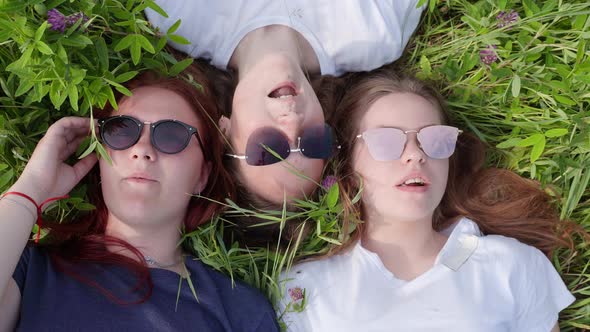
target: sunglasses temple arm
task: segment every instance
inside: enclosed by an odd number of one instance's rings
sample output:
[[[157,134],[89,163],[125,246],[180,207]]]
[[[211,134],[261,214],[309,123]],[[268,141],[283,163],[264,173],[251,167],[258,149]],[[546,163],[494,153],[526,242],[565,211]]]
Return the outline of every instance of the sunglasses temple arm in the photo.
[[[204,151],[204,146],[202,142],[199,134],[197,130],[195,133],[195,135],[196,137],[200,146],[201,149],[204,153],[205,149]]]
[[[233,158],[245,160],[247,157],[244,155],[238,155],[230,154],[226,154],[226,156],[233,157]]]

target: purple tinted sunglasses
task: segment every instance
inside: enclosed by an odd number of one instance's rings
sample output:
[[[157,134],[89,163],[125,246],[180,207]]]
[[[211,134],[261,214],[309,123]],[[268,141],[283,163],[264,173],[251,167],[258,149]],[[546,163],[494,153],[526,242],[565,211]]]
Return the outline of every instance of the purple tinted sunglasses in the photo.
[[[177,120],[165,119],[153,123],[149,122],[143,122],[133,117],[125,115],[120,115],[98,120],[101,140],[110,148],[114,150],[124,150],[129,148],[138,142],[144,125],[150,125],[150,136],[151,144],[159,151],[168,154],[175,154],[180,152],[187,147],[193,134],[195,135],[202,150],[204,148],[196,128]]]
[[[313,126],[304,129],[301,135],[297,139],[297,146],[294,150],[290,146],[286,135],[281,131],[273,127],[264,127],[256,129],[249,137],[246,146],[245,155],[227,154],[226,155],[233,158],[245,160],[249,165],[256,166],[265,166],[280,162],[288,157],[293,152],[299,152],[308,158],[317,159],[328,159],[339,147],[335,136],[331,127],[327,123]]]

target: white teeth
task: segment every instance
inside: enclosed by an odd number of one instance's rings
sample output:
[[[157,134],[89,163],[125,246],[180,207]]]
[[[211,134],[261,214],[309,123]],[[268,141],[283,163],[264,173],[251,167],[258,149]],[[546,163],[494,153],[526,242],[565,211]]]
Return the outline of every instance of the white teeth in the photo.
[[[282,99],[286,98],[293,97],[293,95],[283,95],[278,97],[278,98]]]
[[[403,184],[407,185],[410,184],[415,184],[413,183],[421,184],[423,185],[425,181],[421,178],[413,178],[406,180]]]

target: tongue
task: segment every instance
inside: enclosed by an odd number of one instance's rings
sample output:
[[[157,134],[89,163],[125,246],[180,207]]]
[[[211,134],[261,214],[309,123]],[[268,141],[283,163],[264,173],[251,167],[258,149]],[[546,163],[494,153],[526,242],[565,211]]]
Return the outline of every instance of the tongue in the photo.
[[[269,97],[273,98],[277,98],[283,96],[295,96],[296,94],[295,90],[291,87],[286,86],[273,90],[269,95]]]

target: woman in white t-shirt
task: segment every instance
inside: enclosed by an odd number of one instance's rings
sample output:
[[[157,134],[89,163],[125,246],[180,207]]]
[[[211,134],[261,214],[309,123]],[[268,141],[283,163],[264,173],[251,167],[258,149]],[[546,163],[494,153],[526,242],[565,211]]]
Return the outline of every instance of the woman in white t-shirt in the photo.
[[[369,1],[347,0],[294,0],[290,1],[232,0],[177,0],[173,1],[155,0],[169,15],[164,17],[151,10],[146,11],[149,21],[165,33],[179,18],[183,21],[174,33],[185,37],[190,41],[190,45],[172,44],[175,48],[197,58],[210,59],[212,64],[221,69],[230,69],[238,75],[230,112],[220,122],[220,126],[228,136],[232,149],[228,155],[237,159],[233,166],[238,179],[254,203],[281,205],[284,201],[309,195],[317,186],[324,164],[336,145],[329,127],[325,127],[324,113],[308,79],[313,75],[340,75],[345,72],[371,70],[398,59],[417,25],[423,8],[416,8],[418,0],[389,0]],[[265,146],[275,151],[280,157],[267,152]]]
[[[473,135],[451,126],[444,103],[435,91],[414,78],[397,76],[387,68],[352,79],[334,113],[333,124],[338,130],[342,146],[338,160],[338,178],[343,201],[355,194],[362,182],[362,198],[358,206],[349,206],[349,216],[358,213],[364,222],[358,226],[346,250],[330,257],[296,265],[283,277],[286,282],[281,317],[291,331],[544,331],[558,331],[558,313],[575,300],[545,255],[558,246],[568,244],[566,233],[575,228],[575,224],[560,221],[549,196],[535,183],[507,170],[483,168],[485,151],[482,142]]]

